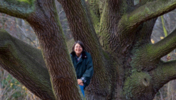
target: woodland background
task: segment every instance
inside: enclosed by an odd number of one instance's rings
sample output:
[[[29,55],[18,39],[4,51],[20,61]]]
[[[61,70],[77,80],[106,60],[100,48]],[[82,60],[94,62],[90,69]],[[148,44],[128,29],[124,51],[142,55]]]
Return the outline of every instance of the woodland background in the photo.
[[[28,23],[24,20],[9,16],[5,14],[1,13],[0,14],[0,29],[4,29],[10,33],[13,36],[39,49],[40,49],[39,43],[37,38],[33,30]],[[7,72],[0,67],[0,100],[41,100],[33,94],[26,88],[14,78]],[[156,20],[155,26],[153,30],[151,41],[153,43],[155,43],[167,36],[172,31],[176,28],[176,10],[173,11],[168,13],[162,16],[158,17],[157,22]],[[162,87],[156,95],[154,99],[155,100],[176,100],[176,80],[171,81]],[[59,16],[60,21],[67,41],[67,45],[70,52],[74,41],[72,37],[71,32],[68,25],[67,19],[63,10],[61,6],[57,1],[56,4]],[[176,59],[176,50],[174,50],[166,56],[162,58],[165,61]],[[135,0],[135,4],[137,4],[139,0]]]

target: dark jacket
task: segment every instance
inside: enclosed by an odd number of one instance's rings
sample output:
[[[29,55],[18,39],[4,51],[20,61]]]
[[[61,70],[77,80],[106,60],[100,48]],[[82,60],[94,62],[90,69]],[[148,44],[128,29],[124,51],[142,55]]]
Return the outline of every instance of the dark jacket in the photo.
[[[77,57],[74,51],[71,53],[71,58],[76,72],[77,78],[77,79],[81,79],[83,82],[85,87],[88,86],[93,75],[93,64],[91,56],[88,52],[83,51],[82,54],[82,56],[79,61],[77,61]]]

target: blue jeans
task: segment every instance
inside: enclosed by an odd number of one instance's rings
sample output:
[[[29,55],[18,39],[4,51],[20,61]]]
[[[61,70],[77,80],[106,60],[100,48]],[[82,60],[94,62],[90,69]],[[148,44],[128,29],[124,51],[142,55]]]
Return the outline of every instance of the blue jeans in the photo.
[[[79,85],[80,88],[83,95],[83,97],[85,97],[84,90],[84,85],[82,86],[83,85]]]

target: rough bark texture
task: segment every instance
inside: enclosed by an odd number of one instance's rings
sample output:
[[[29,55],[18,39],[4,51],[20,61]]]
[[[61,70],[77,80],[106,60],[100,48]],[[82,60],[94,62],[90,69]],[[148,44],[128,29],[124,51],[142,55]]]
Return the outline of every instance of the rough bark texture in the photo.
[[[42,57],[41,51],[34,48],[17,39],[16,39],[3,30],[1,30],[0,33],[0,65],[17,79],[23,84],[32,92],[42,99],[54,99],[54,95],[52,92],[51,84],[49,79],[49,75],[45,65],[44,61]]]
[[[72,29],[72,33],[75,40],[81,40],[85,45],[87,51],[91,53],[93,59],[97,59],[93,61],[94,63],[94,75],[92,83],[87,89],[88,94],[91,95],[88,97],[93,98],[102,98],[100,97],[106,98],[106,95],[109,95],[111,91],[111,85],[108,86],[107,84],[110,84],[111,80],[111,77],[107,77],[110,69],[107,68],[104,56],[101,48],[100,47],[99,41],[97,41],[97,38],[94,30],[92,25],[91,24],[90,18],[88,18],[88,16],[84,9],[85,4],[84,0],[83,0],[79,2],[67,0],[60,0],[63,7],[67,16],[69,22],[73,23],[75,24],[70,24],[70,28]],[[100,94],[102,95],[94,95],[94,96],[91,94],[96,94],[94,93]],[[72,12],[70,12],[70,9],[72,9]],[[79,13],[78,11],[79,9]],[[91,42],[88,42],[89,41]]]
[[[176,72],[175,61],[167,62],[160,61],[160,58],[173,50],[176,46],[176,39],[175,30],[166,38],[155,44],[150,44],[150,39],[152,30],[157,17],[176,8],[176,0],[143,0],[138,5],[134,6],[132,0],[85,0],[62,0],[58,0],[62,5],[67,17],[71,31],[75,40],[81,40],[85,45],[87,51],[91,53],[94,65],[94,75],[89,86],[86,89],[86,98],[89,100],[152,100],[159,89],[165,84],[171,80],[176,79]],[[34,29],[39,40],[44,60],[42,60],[41,53],[37,50],[27,45],[20,41],[15,39],[8,35],[3,35],[5,31],[0,31],[0,48],[0,65],[9,72],[27,87],[31,91],[42,99],[73,100],[80,100],[81,96],[77,85],[75,72],[68,52],[62,30],[60,26],[54,1],[52,0],[28,0],[31,2],[1,0],[0,3],[0,12],[2,12],[17,17],[26,19]],[[46,69],[44,63],[46,63]],[[21,49],[26,47],[26,49]]]
[[[43,56],[50,75],[50,79],[52,86],[53,92],[55,95],[55,99],[60,100],[77,100],[81,99],[81,95],[76,95],[74,94],[79,94],[79,92],[75,73],[67,48],[65,40],[59,21],[55,5],[54,0],[46,1],[48,0],[42,1],[44,0],[38,0],[36,3],[36,11],[27,18],[27,20],[33,28],[34,29],[39,40],[40,45],[42,49]],[[42,19],[40,18],[43,17]]]

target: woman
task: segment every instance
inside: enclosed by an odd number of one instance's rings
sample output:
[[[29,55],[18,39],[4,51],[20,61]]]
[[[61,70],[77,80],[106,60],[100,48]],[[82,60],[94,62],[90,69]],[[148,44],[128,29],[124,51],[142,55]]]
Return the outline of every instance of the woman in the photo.
[[[88,86],[93,75],[93,64],[91,56],[88,52],[85,51],[85,48],[82,42],[81,41],[77,41],[74,45],[72,49],[71,56],[72,62],[76,71],[77,79],[77,81],[79,85],[83,95],[84,97],[84,90],[86,86]]]

